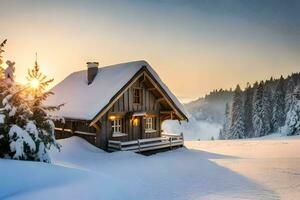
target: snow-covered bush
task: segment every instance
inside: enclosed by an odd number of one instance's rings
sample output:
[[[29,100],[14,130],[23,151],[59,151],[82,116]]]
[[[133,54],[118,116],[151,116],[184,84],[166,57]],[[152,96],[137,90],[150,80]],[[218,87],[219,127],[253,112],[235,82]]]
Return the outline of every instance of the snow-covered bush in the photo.
[[[27,78],[29,82],[35,80],[38,84],[33,88],[30,84],[26,85],[22,85],[14,82],[14,62],[5,62],[8,66],[5,71],[1,66],[2,62],[1,55],[5,42],[0,45],[0,158],[9,158],[21,160],[29,160],[47,162],[51,162],[48,151],[52,145],[59,149],[60,145],[56,142],[54,134],[54,125],[50,117],[47,113],[50,111],[59,109],[61,107],[46,107],[42,105],[43,101],[52,93],[44,91],[46,86],[53,80],[46,80],[46,76],[42,75],[36,62],[33,69],[29,70]]]

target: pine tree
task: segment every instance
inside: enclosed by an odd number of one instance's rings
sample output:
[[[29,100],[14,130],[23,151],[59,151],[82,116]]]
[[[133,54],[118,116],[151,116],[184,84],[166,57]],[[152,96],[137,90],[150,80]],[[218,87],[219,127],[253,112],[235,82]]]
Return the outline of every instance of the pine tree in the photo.
[[[299,135],[300,133],[300,85],[299,85],[295,88],[294,92],[293,101],[292,107],[291,105],[290,109],[287,114],[285,125],[282,130],[283,134],[290,135]]]
[[[281,75],[280,79],[277,84],[275,89],[274,98],[273,114],[272,119],[272,131],[278,131],[280,127],[281,127],[284,125],[285,121],[285,97],[286,95],[284,89],[284,79]]]
[[[54,132],[54,125],[47,113],[49,111],[60,109],[60,106],[56,107],[44,107],[42,103],[51,93],[44,91],[46,86],[52,81],[46,80],[46,76],[44,76],[39,72],[39,68],[36,62],[35,67],[28,74],[28,80],[32,81],[34,78],[37,84],[29,84],[25,86],[14,82],[14,62],[7,62],[9,70],[5,69],[5,76],[3,75],[4,71],[2,71],[2,75],[3,79],[0,79],[0,98],[2,104],[0,110],[0,158],[10,158],[22,160],[29,160],[46,162],[50,162],[50,158],[48,154],[48,151],[52,145],[59,149],[60,145],[55,141]]]
[[[263,86],[263,82],[260,82],[255,91],[254,97],[253,108],[253,117],[252,122],[253,120],[254,137],[258,137],[262,135],[263,135],[263,118],[262,114],[263,108],[263,93],[264,89]]]
[[[28,69],[28,74],[26,78],[28,82],[28,85],[32,87],[31,92],[34,96],[48,96],[52,94],[51,92],[45,92],[46,87],[52,82],[55,80],[53,79],[47,79],[47,76],[43,74],[40,72],[40,68],[36,60],[33,68],[32,69]]]
[[[45,91],[47,87],[54,79],[47,79],[47,76],[43,75],[40,71],[39,65],[36,60],[34,67],[28,70],[28,76],[26,77],[31,88],[29,91],[29,95],[31,96],[31,100],[29,105],[32,114],[29,121],[32,121],[36,127],[36,130],[39,135],[39,137],[36,141],[39,151],[38,153],[41,161],[48,162],[50,159],[48,155],[47,150],[49,150],[52,145],[59,149],[60,145],[56,142],[55,138],[54,131],[55,126],[48,113],[52,111],[59,110],[62,105],[56,106],[44,106],[42,103],[51,95],[54,93],[48,91],[48,92]]]
[[[2,54],[5,52],[4,49],[3,49],[7,41],[6,38],[0,45],[0,80],[3,80],[4,78],[3,74],[4,76],[4,68],[2,66],[3,62],[3,58]]]
[[[222,127],[219,131],[219,134],[218,139],[220,140],[224,140],[225,138],[223,134],[223,129]]]
[[[4,127],[3,125],[5,120],[5,116],[4,114],[0,114],[0,158],[3,157],[9,153],[9,148],[8,135],[3,133],[5,132],[3,131]],[[4,40],[0,45],[0,101],[1,109],[3,106],[3,104],[2,104],[4,97],[2,96],[4,96],[3,92],[7,89],[5,82],[4,73],[4,69],[2,66],[3,62],[3,58],[2,54],[5,52],[4,49],[3,49],[7,41],[8,40]],[[3,108],[1,111],[1,113],[3,113]]]
[[[30,135],[25,131],[27,124],[27,120],[31,114],[26,100],[24,97],[24,89],[22,86],[15,83],[7,82],[8,84],[6,89],[2,93],[4,97],[2,102],[3,106],[1,109],[1,131],[3,138],[4,147],[5,148],[1,149],[0,157],[10,157],[16,159],[30,160],[34,160],[34,156],[36,149],[35,143]]]
[[[244,92],[245,93],[244,110],[245,128],[245,137],[253,137],[253,126],[252,121],[253,113],[252,115],[253,107],[253,100],[254,90],[249,83],[248,83],[246,88]]]
[[[231,115],[229,103],[226,103],[224,118],[224,121],[222,129],[220,131],[219,139],[228,139],[229,137],[230,132],[231,120]]]
[[[260,135],[261,136],[263,136],[268,134],[271,132],[271,128],[272,112],[272,96],[270,88],[269,89],[268,85],[264,85],[263,90],[262,107],[262,131]]]
[[[285,115],[286,117],[286,115],[290,109],[294,101],[293,93],[295,88],[295,84],[296,86],[294,79],[291,77],[289,77],[287,81],[287,83],[285,87]]]
[[[244,115],[243,102],[243,98],[242,91],[239,85],[238,84],[234,92],[234,97],[232,107],[232,119],[231,123],[229,139],[235,139],[244,138],[245,127],[244,126]]]

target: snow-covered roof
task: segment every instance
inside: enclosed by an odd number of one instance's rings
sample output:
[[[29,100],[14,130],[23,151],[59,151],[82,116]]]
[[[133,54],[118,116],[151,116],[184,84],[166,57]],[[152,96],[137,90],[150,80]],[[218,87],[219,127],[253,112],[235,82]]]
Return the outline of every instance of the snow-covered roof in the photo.
[[[145,61],[136,61],[132,62],[124,63],[99,68],[96,76],[90,85],[87,84],[87,70],[78,71],[71,74],[53,88],[50,90],[55,93],[48,98],[45,104],[51,106],[65,103],[65,105],[58,111],[53,114],[67,118],[91,120],[107,105],[117,92],[119,92],[126,83],[127,83],[144,65],[160,85],[176,106],[183,115],[188,116],[188,115],[184,107],[174,95],[162,81],[150,65]]]

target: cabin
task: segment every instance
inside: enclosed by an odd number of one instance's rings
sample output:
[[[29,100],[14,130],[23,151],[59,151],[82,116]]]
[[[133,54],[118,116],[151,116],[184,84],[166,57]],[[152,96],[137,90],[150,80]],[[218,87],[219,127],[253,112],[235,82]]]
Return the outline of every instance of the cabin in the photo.
[[[47,98],[46,105],[54,105],[65,104],[60,110],[53,113],[55,116],[59,116],[65,119],[55,122],[57,139],[65,138],[75,135],[82,137],[92,144],[104,150],[109,151],[129,150],[139,152],[157,149],[177,147],[183,145],[183,135],[163,134],[161,127],[163,121],[168,119],[181,121],[188,120],[188,115],[184,107],[163,82],[158,75],[146,61],[136,61],[103,67],[99,67],[97,62],[88,62],[86,70],[75,72],[71,74],[50,90],[55,94]]]

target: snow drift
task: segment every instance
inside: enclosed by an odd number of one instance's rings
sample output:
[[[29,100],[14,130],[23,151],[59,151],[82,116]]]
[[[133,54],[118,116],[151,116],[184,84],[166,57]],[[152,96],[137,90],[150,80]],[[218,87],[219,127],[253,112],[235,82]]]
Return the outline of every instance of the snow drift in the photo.
[[[148,157],[129,152],[107,153],[94,147],[78,137],[60,140],[62,147],[61,153],[54,151],[50,153],[55,165],[35,162],[6,160],[0,158],[0,199],[116,199],[129,199],[133,200],[138,199],[151,199],[161,200],[168,199],[172,200],[199,199],[256,199],[260,197],[264,199],[273,199],[277,197],[273,192],[264,186],[260,185],[241,175],[218,165],[209,159],[237,159],[233,157],[196,150],[190,150],[183,148],[173,151],[158,154]]]

